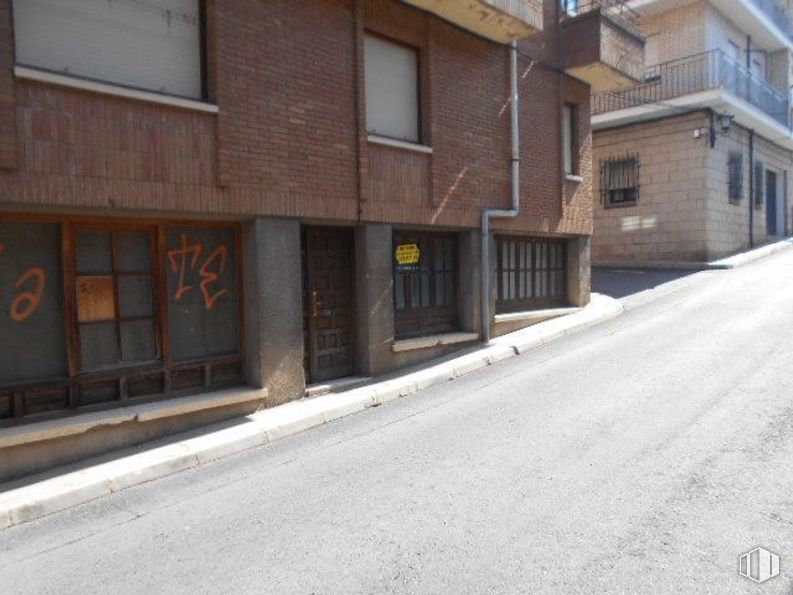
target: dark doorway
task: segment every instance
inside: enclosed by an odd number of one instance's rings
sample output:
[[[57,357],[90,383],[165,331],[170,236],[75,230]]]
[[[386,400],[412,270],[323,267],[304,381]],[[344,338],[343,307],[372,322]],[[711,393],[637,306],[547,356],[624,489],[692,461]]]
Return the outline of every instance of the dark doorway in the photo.
[[[354,372],[353,276],[353,260],[352,255],[353,239],[352,230],[343,228],[321,227],[305,227],[303,234],[303,261],[305,365],[308,381],[314,383],[350,375]]]
[[[777,174],[768,170],[766,173],[766,216],[767,234],[771,236],[777,235]]]

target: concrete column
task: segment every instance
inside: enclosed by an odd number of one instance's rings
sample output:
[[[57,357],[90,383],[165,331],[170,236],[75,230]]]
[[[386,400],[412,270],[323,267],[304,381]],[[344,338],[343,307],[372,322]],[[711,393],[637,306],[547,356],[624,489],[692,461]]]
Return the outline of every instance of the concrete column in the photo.
[[[458,268],[460,296],[459,310],[460,320],[460,330],[469,332],[481,333],[481,232],[477,230],[459,233],[459,257]]]
[[[392,252],[392,229],[390,225],[364,224],[356,228],[355,235],[356,299],[356,369],[359,374],[373,376],[385,373],[393,368],[392,344],[394,339],[393,271]]]
[[[249,385],[268,388],[267,406],[274,406],[303,396],[305,387],[303,328],[300,222],[296,220],[267,218],[259,218],[244,224],[243,231],[244,272],[244,305],[246,352],[246,374]]]
[[[591,236],[577,236],[568,240],[567,245],[567,290],[568,300],[572,306],[583,307],[589,303],[591,294]]]

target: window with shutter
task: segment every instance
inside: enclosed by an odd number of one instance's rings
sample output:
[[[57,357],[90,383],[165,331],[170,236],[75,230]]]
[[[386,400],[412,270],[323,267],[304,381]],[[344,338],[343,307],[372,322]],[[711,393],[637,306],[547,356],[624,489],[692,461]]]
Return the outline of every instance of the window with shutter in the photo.
[[[365,85],[367,130],[369,134],[415,143],[420,143],[418,76],[418,52],[413,48],[399,44],[368,34],[365,38]]]
[[[202,13],[200,0],[26,0],[15,2],[13,14],[17,64],[23,66],[177,96],[198,99],[203,98],[202,51]]]

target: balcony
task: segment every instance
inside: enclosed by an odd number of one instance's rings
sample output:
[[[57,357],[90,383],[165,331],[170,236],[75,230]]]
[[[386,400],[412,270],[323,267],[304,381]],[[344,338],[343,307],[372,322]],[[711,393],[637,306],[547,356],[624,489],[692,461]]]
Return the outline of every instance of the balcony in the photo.
[[[790,106],[787,96],[753,75],[738,62],[720,50],[705,53],[665,63],[648,68],[645,73],[644,82],[618,92],[600,93],[592,95],[592,116],[597,116],[619,111],[649,106],[662,110],[666,107],[670,109],[701,106],[720,107],[711,105],[714,101],[724,103],[724,97],[707,92],[721,91],[726,94],[727,103],[735,99],[741,100],[737,106],[748,105],[760,111],[781,126],[789,128]],[[685,102],[674,101],[688,96],[693,101]],[[647,114],[654,114],[655,110],[643,110]]]
[[[602,92],[634,85],[643,75],[644,41],[640,31],[638,14],[629,8],[625,0],[564,0],[563,5],[565,9],[560,23],[565,57],[564,64],[567,74],[589,83],[593,92]]]
[[[436,15],[466,30],[500,43],[506,43],[532,35],[542,30],[543,18],[543,0],[403,0],[408,4],[418,7]]]

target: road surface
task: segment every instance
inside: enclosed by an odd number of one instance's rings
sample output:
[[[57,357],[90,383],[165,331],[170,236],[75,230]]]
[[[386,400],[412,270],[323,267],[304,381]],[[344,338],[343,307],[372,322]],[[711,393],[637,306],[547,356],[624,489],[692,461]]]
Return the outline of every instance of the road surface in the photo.
[[[0,593],[580,593],[793,594],[793,249],[739,269],[686,275],[637,295],[642,283],[631,277],[622,296],[630,306],[621,318],[449,383],[281,441],[0,532]],[[738,575],[738,555],[760,545],[782,556],[782,575],[760,586]],[[607,291],[620,292],[620,279],[611,275]]]

